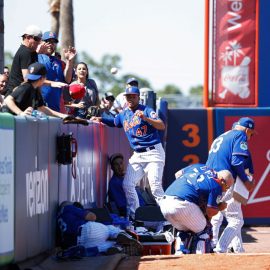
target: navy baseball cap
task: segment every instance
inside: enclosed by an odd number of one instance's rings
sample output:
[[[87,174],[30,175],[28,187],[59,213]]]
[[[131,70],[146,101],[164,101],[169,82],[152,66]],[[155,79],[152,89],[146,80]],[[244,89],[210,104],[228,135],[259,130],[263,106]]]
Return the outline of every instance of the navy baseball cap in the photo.
[[[45,66],[42,64],[37,62],[30,65],[29,64],[28,70],[27,79],[34,81],[39,79],[43,76],[46,76],[47,72]]]
[[[126,89],[124,95],[140,95],[140,93],[139,88],[132,86],[127,88]]]
[[[110,92],[106,92],[104,95],[104,97],[105,99],[114,101],[115,99],[114,95]]]
[[[242,117],[244,118],[240,118],[237,123],[237,125],[244,126],[242,127],[248,128],[252,130],[256,129],[255,128],[255,124],[254,120],[248,117]]]
[[[45,32],[44,33],[42,36],[42,40],[45,41],[51,39],[55,40],[56,43],[60,42],[58,41],[56,33],[49,31]]]
[[[138,80],[136,78],[132,77],[133,78],[129,78],[126,82],[126,84],[129,84],[134,83],[138,85]]]

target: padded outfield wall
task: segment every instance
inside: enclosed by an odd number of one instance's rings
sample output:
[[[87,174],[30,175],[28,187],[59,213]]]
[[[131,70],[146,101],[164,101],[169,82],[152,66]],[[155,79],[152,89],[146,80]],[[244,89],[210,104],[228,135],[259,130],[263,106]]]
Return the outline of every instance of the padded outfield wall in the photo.
[[[112,174],[107,157],[116,152],[122,152],[126,160],[130,157],[130,148],[125,135],[121,129],[115,128],[109,128],[99,124],[92,124],[88,126],[74,125],[63,125],[61,120],[53,117],[46,119],[37,119],[33,117],[14,117],[9,114],[0,113],[0,120],[0,252],[0,265],[4,265],[12,261],[18,262],[30,258],[55,247],[56,212],[58,204],[64,200],[79,201],[85,205],[93,204],[102,207],[106,197],[107,183]],[[74,169],[76,173],[76,177],[71,176],[72,165],[58,165],[56,158],[56,138],[63,133],[67,134],[72,133],[78,144],[77,156],[74,160]]]

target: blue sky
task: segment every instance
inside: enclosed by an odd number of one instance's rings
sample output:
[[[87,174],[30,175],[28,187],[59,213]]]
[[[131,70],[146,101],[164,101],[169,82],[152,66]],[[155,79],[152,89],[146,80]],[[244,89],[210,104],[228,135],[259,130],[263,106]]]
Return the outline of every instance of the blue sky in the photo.
[[[186,94],[190,86],[203,85],[204,29],[204,0],[138,0],[134,1],[124,0],[73,0],[74,11],[75,43],[78,52],[85,51],[98,61],[105,53],[121,55],[122,61],[122,67],[117,76],[131,72],[149,80],[156,91],[168,84],[175,84]],[[48,10],[47,0],[4,0],[5,35],[5,51],[16,52],[21,40],[20,36],[28,24],[36,24],[44,31],[50,30],[50,17]]]

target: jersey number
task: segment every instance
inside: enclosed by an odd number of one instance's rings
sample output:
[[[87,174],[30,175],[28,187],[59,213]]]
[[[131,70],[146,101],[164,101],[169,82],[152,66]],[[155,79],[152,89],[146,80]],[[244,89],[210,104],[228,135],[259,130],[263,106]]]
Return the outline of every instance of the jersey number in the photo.
[[[136,130],[136,136],[144,136],[147,132],[147,126],[145,125],[141,127]]]
[[[215,140],[214,141],[212,145],[211,144],[211,148],[209,152],[210,153],[216,153],[219,149],[223,141],[223,137],[220,137]]]

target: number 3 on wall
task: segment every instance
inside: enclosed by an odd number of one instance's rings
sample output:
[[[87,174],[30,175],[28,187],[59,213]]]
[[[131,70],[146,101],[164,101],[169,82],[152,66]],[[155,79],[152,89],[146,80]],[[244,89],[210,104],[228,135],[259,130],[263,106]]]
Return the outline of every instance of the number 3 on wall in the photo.
[[[182,128],[183,131],[187,131],[189,139],[183,140],[182,141],[183,145],[185,145],[187,147],[196,147],[200,142],[200,136],[198,135],[199,131],[199,129],[198,125],[194,124],[187,124],[182,127]]]

